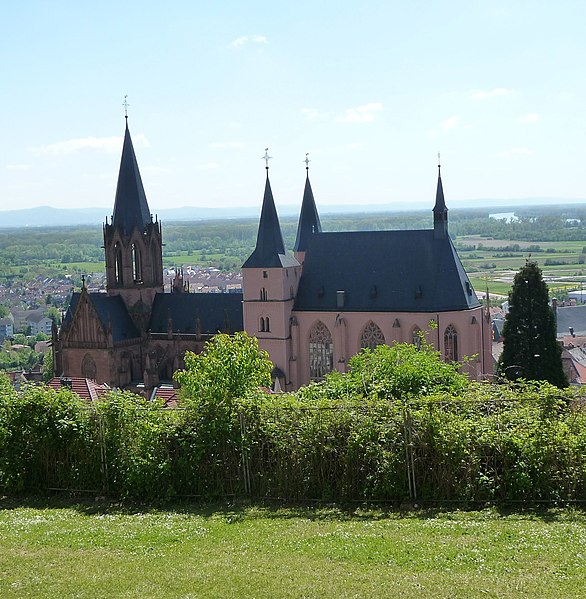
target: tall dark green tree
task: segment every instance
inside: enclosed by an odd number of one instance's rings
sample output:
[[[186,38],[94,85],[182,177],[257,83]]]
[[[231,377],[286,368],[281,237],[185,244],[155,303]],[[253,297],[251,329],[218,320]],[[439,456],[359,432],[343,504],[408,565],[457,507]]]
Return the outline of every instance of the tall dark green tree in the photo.
[[[562,366],[562,349],[556,338],[555,314],[549,304],[548,288],[543,279],[541,270],[535,262],[529,260],[515,276],[512,289],[509,294],[509,309],[503,329],[503,351],[499,359],[498,372],[502,377],[512,380],[523,378],[529,380],[544,380],[559,387],[566,387],[568,382]]]

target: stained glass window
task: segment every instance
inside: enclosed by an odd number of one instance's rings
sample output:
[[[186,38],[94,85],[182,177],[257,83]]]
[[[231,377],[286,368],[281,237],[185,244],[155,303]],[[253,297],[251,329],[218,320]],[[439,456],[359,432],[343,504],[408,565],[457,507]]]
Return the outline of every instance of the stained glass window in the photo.
[[[319,320],[312,328],[310,332],[309,341],[310,379],[314,381],[323,379],[325,375],[333,370],[333,343],[331,334],[327,327]]]
[[[450,324],[446,329],[444,333],[444,352],[445,360],[449,362],[458,361],[458,337],[457,332],[454,326]]]

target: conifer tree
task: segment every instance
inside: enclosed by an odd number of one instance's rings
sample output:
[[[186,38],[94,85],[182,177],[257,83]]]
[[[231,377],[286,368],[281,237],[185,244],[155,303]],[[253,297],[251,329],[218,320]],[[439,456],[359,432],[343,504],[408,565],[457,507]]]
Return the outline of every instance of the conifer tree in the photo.
[[[509,311],[506,317],[503,329],[503,351],[499,359],[498,372],[502,377],[512,380],[520,378],[531,380],[545,380],[559,387],[566,387],[568,382],[562,366],[562,349],[556,340],[555,314],[549,304],[548,289],[542,277],[542,272],[537,263],[529,260],[515,276],[512,289],[509,294]]]

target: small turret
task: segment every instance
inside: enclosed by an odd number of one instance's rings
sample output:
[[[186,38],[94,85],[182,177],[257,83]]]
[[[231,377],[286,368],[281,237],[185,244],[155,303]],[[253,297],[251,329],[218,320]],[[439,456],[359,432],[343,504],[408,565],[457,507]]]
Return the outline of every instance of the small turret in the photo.
[[[435,205],[433,209],[434,229],[434,238],[439,239],[446,238],[448,234],[448,211],[445,202],[441,177],[441,165],[438,163],[438,179]]]
[[[309,166],[308,167],[309,160],[306,153],[306,179],[304,192],[294,248],[295,255],[298,261],[302,262],[311,238],[314,233],[319,233],[322,229],[313,194],[308,174]]]

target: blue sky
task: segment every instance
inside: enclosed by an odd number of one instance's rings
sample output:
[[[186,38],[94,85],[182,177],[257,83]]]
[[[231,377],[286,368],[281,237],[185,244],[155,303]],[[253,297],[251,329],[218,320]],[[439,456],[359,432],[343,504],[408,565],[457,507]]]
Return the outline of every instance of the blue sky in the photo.
[[[586,198],[586,76],[585,2],[581,1],[390,1],[202,2],[174,1],[78,2],[29,0],[3,3],[0,9],[0,210],[47,205],[58,207],[103,207],[108,214],[113,204],[124,125],[123,95],[128,94],[130,127],[149,203],[153,212],[159,207],[260,205],[264,186],[264,148],[269,146],[272,186],[277,204],[300,204],[303,189],[305,152],[309,152],[311,182],[318,204],[380,204],[395,208],[413,202],[434,202],[439,150],[446,200],[518,199],[530,197]]]

